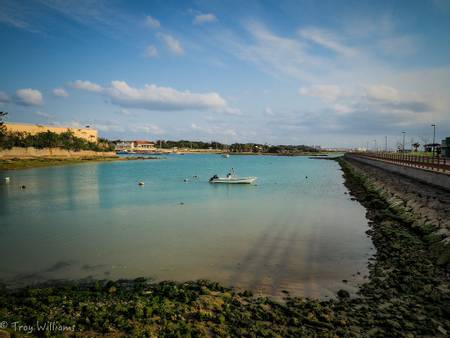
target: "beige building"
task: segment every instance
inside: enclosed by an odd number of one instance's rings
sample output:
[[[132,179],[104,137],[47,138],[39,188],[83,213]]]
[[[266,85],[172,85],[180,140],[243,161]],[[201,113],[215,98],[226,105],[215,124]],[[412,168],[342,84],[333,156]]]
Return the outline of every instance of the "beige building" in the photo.
[[[68,131],[72,131],[75,137],[81,138],[95,143],[98,139],[98,134],[97,130],[89,128],[79,128],[59,127],[36,124],[10,123],[5,123],[7,131],[14,132],[28,133],[32,135],[44,132],[49,131],[59,134]]]

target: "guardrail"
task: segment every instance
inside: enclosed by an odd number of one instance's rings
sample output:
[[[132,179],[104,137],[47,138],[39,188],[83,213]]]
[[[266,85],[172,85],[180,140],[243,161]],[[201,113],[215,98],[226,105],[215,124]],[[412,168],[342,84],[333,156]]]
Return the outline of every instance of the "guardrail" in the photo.
[[[406,153],[395,153],[373,152],[355,152],[354,154],[359,156],[371,158],[401,165],[423,169],[435,171],[439,172],[450,173],[450,160],[446,158],[419,156]]]

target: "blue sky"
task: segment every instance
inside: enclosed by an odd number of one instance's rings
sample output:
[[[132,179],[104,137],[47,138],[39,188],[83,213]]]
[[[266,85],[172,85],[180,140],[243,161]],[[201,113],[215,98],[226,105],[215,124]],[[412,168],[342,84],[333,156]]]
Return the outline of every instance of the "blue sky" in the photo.
[[[0,84],[0,109],[9,112],[8,121],[77,126],[90,125],[100,130],[101,135],[109,138],[184,139],[218,140],[225,142],[257,142],[273,144],[315,144],[325,146],[360,146],[382,144],[387,136],[391,148],[401,141],[401,132],[406,131],[407,141],[429,142],[432,134],[431,124],[436,123],[438,139],[450,135],[450,0],[396,1],[122,1],[80,0],[66,1],[52,0],[18,1],[0,0],[0,72],[3,80]]]

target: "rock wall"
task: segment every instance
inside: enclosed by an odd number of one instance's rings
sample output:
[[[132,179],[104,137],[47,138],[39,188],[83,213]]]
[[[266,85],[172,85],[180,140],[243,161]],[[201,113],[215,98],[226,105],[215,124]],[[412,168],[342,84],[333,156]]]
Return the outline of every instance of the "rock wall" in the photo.
[[[437,186],[450,191],[450,175],[442,173],[411,167],[389,163],[384,161],[371,159],[364,157],[359,156],[352,154],[346,154],[345,157],[347,159],[351,159],[360,162],[394,173],[414,179],[419,181]]]
[[[345,160],[357,171],[370,178],[373,183],[384,192],[390,204],[395,207],[403,210],[405,214],[412,220],[411,224],[412,228],[417,228],[425,226],[429,228],[430,233],[427,237],[439,251],[444,253],[442,263],[450,265],[450,192],[433,185],[422,182],[404,175],[400,175],[360,161],[351,156],[346,156]]]
[[[14,147],[10,149],[0,150],[0,159],[21,159],[44,158],[83,158],[114,157],[118,157],[114,152],[100,152],[83,150],[79,151],[72,151],[64,149],[58,148],[50,148],[38,149],[31,147]]]

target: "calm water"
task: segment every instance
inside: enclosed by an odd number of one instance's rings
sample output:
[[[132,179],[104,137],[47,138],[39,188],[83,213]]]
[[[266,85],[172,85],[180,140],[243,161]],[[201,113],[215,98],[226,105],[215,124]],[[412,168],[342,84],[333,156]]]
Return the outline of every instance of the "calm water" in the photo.
[[[86,164],[16,171],[0,172],[0,177],[11,176],[8,186],[1,180],[0,193],[0,280],[17,283],[28,283],[54,278],[130,278],[145,276],[158,280],[171,279],[182,281],[203,278],[211,279],[260,293],[277,296],[285,289],[295,295],[320,296],[331,295],[340,288],[353,289],[362,279],[373,246],[365,234],[368,227],[364,208],[347,195],[338,165],[333,161],[313,160],[303,157],[234,156],[227,159],[217,155],[170,155],[165,159],[157,160]],[[206,180],[215,173],[225,175],[233,166],[239,176],[258,176],[257,186],[237,185],[210,185]],[[146,183],[142,188],[136,184],[141,180]],[[350,282],[344,285],[343,278]]]

